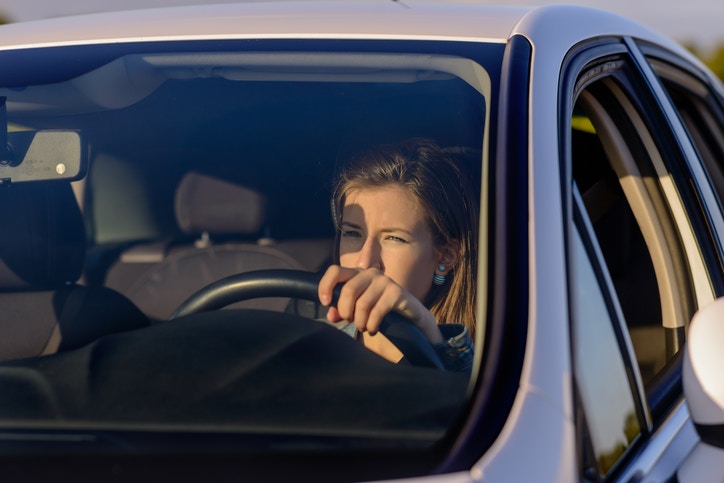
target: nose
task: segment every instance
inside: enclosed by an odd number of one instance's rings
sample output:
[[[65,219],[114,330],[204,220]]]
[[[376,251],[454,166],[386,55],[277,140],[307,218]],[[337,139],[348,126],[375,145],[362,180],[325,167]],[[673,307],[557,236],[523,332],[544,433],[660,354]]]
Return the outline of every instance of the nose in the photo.
[[[382,270],[383,268],[380,245],[374,238],[370,237],[364,243],[358,255],[357,266],[358,269],[376,268]]]

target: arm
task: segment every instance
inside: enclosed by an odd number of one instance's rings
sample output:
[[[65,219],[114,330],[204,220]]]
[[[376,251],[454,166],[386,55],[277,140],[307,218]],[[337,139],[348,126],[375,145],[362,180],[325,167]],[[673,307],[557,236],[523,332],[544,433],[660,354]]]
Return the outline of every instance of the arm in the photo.
[[[434,345],[435,350],[447,370],[459,372],[465,372],[469,373],[472,369],[474,349],[474,344],[467,327],[461,324],[456,324],[451,323],[439,325],[439,328],[445,340],[442,342]]]

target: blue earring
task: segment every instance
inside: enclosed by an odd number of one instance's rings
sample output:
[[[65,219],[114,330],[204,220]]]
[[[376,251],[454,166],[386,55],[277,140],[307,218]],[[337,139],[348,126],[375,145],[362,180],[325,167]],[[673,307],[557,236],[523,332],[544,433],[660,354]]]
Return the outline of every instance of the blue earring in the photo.
[[[433,277],[433,282],[434,284],[439,286],[444,284],[446,280],[446,276],[442,274],[438,273],[435,273]],[[444,273],[446,267],[443,265],[439,265],[438,267],[438,271]]]

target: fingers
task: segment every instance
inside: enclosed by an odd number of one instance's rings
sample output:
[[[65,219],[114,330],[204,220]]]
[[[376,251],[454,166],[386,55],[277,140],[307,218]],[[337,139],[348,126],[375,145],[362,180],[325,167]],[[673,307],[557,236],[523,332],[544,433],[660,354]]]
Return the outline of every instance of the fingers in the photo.
[[[333,289],[340,283],[344,283],[336,307],[330,307],[327,314],[327,320],[333,323],[344,320],[353,322],[360,332],[368,332],[373,335],[378,332],[382,320],[391,311],[399,312],[415,324],[433,344],[442,342],[443,338],[434,316],[422,303],[407,291],[377,269],[356,270],[333,265],[325,272],[320,281],[318,290],[320,302],[326,306],[331,305]]]
[[[326,271],[320,280],[318,287],[318,294],[321,304],[328,307],[332,301],[333,289],[339,284],[349,280],[360,272],[357,270],[345,268],[336,265],[331,265]]]
[[[373,280],[368,287],[357,299],[355,304],[351,307],[352,313],[347,314],[352,318],[346,318],[346,320],[352,320],[359,330],[368,332],[372,335],[376,334],[379,329],[382,319],[390,312],[398,309],[404,297],[404,293],[402,288],[390,280],[385,277],[381,276]]]
[[[380,289],[379,282],[375,283],[375,278],[376,274],[369,271],[359,271],[355,276],[348,280],[342,288],[337,303],[337,309],[341,317],[345,320],[355,322],[359,330],[363,330],[365,326],[364,322],[369,311],[378,297],[378,293]]]
[[[328,311],[326,316],[327,320],[331,323],[334,323],[339,322],[343,320],[336,309],[337,308],[331,307],[330,307]]]
[[[321,304],[330,305],[332,298],[332,291],[337,284],[344,282],[336,308],[328,310],[327,319],[331,322],[342,320],[353,322],[359,331],[374,334],[378,331],[382,320],[389,312],[396,310],[414,318],[419,317],[420,313],[410,313],[409,306],[421,305],[413,296],[377,269],[358,270],[345,268],[338,266],[331,266],[325,273],[319,283],[319,296]]]

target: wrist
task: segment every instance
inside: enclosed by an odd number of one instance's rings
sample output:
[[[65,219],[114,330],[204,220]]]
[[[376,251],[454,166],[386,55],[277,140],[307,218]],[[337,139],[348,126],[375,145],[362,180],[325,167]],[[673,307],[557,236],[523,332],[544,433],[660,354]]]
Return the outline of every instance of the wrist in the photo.
[[[420,326],[419,327],[423,333],[433,345],[438,344],[444,342],[443,336],[439,328],[436,320],[432,313],[426,310],[420,322]]]

